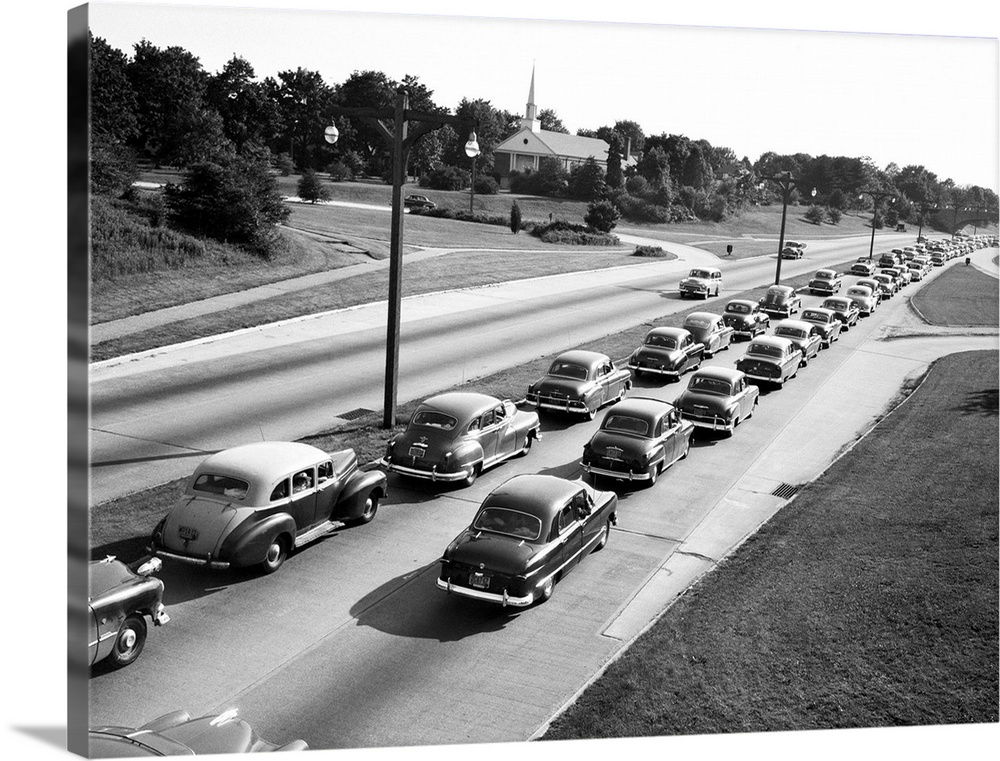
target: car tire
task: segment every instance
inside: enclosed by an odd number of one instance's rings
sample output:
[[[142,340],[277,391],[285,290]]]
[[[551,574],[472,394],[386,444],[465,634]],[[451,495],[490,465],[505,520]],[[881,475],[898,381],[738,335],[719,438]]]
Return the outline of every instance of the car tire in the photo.
[[[594,420],[596,415],[597,408],[592,409],[588,406],[586,411],[584,415],[584,419],[589,422]]]
[[[611,521],[609,520],[604,525],[602,530],[603,532],[601,537],[595,546],[593,552],[601,551],[607,544],[611,529]]]
[[[555,581],[553,577],[550,577],[542,586],[539,591],[539,595],[536,603],[541,604],[551,599],[553,594]]]
[[[481,472],[481,464],[476,464],[469,473],[467,477],[462,482],[463,487],[470,487],[474,484]]]
[[[363,525],[369,523],[375,518],[379,505],[379,496],[373,492],[367,496],[364,509],[361,515],[353,521],[353,525]]]
[[[271,574],[277,571],[285,561],[288,555],[288,540],[283,536],[277,536],[272,540],[267,549],[264,560],[261,563],[262,571],[266,574]]]
[[[111,652],[108,658],[113,668],[121,668],[130,664],[136,660],[142,652],[147,635],[147,626],[144,619],[141,615],[133,614],[126,617],[117,635]]]
[[[661,464],[651,465],[648,471],[649,477],[646,482],[646,483],[649,488],[653,487],[656,483],[659,475]]]
[[[520,456],[526,456],[530,452],[535,436],[533,432],[529,431],[526,436],[525,442],[520,452]]]

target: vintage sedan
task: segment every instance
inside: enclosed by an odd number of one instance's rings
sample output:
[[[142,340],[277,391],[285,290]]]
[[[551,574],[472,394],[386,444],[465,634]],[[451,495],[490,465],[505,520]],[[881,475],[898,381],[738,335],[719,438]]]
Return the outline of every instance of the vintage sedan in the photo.
[[[851,299],[858,308],[860,316],[865,317],[869,316],[874,312],[878,305],[879,299],[875,292],[870,287],[856,284],[847,288],[844,296]]]
[[[688,296],[696,296],[706,299],[711,295],[718,296],[722,285],[722,273],[718,268],[706,267],[699,267],[691,270],[688,275],[679,282],[679,292],[682,299]]]
[[[774,384],[781,386],[789,379],[795,377],[801,364],[802,354],[798,347],[791,340],[778,336],[762,336],[751,341],[744,355],[735,362],[737,370],[743,372],[749,380]]]
[[[765,333],[769,326],[770,318],[762,309],[760,304],[751,300],[741,299],[734,299],[727,304],[723,314],[724,323],[733,328],[735,335],[751,338],[759,334]]]
[[[704,345],[704,356],[710,357],[730,346],[734,333],[733,329],[726,324],[722,316],[714,313],[698,311],[688,315],[683,324],[684,329],[690,332],[696,341]]]
[[[140,656],[147,638],[147,616],[156,627],[166,624],[170,619],[162,602],[164,587],[162,580],[150,576],[162,567],[161,560],[153,558],[128,566],[110,555],[103,559],[89,562],[88,619],[88,658],[90,666],[106,658],[114,669],[131,664]]]
[[[738,370],[719,367],[707,367],[701,369],[691,376],[687,388],[675,401],[675,406],[680,410],[682,417],[698,427],[714,431],[721,430],[731,435],[736,426],[752,416],[759,401],[759,388],[748,381],[744,373]]]
[[[767,290],[765,294],[759,301],[761,310],[769,315],[787,317],[801,309],[801,298],[791,286],[779,285],[772,285]]]
[[[572,481],[554,476],[525,474],[512,477],[487,496],[469,526],[450,543],[442,556],[436,585],[439,589],[466,597],[506,606],[524,607],[550,599],[554,586],[586,555],[605,546],[612,526],[617,523],[617,495],[613,492],[599,491],[579,480]]]
[[[923,265],[919,262],[915,260],[908,262],[907,267],[909,271],[911,282],[919,282],[925,277],[925,271]]]
[[[883,275],[891,279],[894,292],[899,292],[904,287],[905,283],[902,277],[896,268],[881,268],[876,274],[876,276]]]
[[[875,265],[865,257],[857,261],[850,267],[850,274],[862,277],[868,277],[874,274],[876,270]]]
[[[838,292],[842,286],[842,278],[835,270],[827,269],[822,269],[817,271],[808,283],[808,287],[811,293],[816,294],[832,294]]]
[[[414,210],[428,210],[436,208],[436,204],[425,196],[423,195],[411,194],[413,195],[407,195],[404,200],[404,208]]]
[[[788,241],[781,250],[780,254],[782,259],[798,259],[803,257],[806,244],[793,241]]]
[[[860,317],[860,310],[853,300],[847,296],[836,296],[825,298],[821,305],[822,309],[827,309],[833,312],[835,317],[842,322],[842,330],[847,331],[853,326],[857,324]]]
[[[809,359],[817,356],[821,348],[822,342],[819,329],[810,323],[802,320],[786,319],[779,322],[772,335],[790,340],[799,350],[802,355],[800,362],[801,366],[807,366]]]
[[[260,738],[250,724],[237,717],[237,709],[231,709],[221,714],[194,718],[186,711],[175,711],[159,717],[137,728],[114,726],[91,727],[88,734],[89,758],[149,757],[203,755],[213,755],[227,753],[244,753],[301,751],[308,750],[308,744],[301,739],[278,745]]]
[[[704,356],[704,345],[694,339],[691,333],[683,328],[657,327],[650,330],[645,337],[642,345],[633,352],[628,361],[628,367],[638,379],[645,373],[665,376],[675,379],[688,370],[696,369],[700,366]]]
[[[378,470],[360,471],[355,451],[349,449],[328,453],[309,444],[273,441],[242,445],[210,455],[194,470],[183,496],[154,529],[150,550],[161,557],[214,569],[257,566],[265,573],[275,573],[291,552],[348,524],[364,524],[374,519],[380,499],[386,495],[386,475]]]
[[[859,279],[855,285],[871,288],[879,304],[884,300],[891,298],[893,294],[890,279],[880,280],[873,277]]]
[[[541,439],[539,415],[535,410],[520,410],[509,400],[501,400],[485,394],[465,392],[454,392],[436,395],[422,402],[417,408],[403,433],[389,441],[380,465],[390,472],[421,479],[449,482],[459,481],[470,486],[482,471],[517,455],[528,453],[534,440]]]
[[[889,299],[899,291],[899,284],[898,280],[889,274],[877,273],[870,278],[879,283],[883,299]]]
[[[592,420],[600,408],[606,404],[623,399],[632,386],[631,373],[627,368],[617,368],[609,357],[601,353],[583,350],[571,350],[560,355],[554,360],[545,376],[529,386],[525,401],[529,405],[542,409],[583,415],[585,419]]]
[[[810,308],[803,311],[801,319],[817,327],[820,333],[823,348],[829,348],[833,342],[839,339],[843,324],[831,310],[822,308]]]
[[[682,419],[678,410],[666,401],[645,397],[633,397],[618,404],[606,414],[600,428],[584,446],[581,467],[595,480],[601,476],[623,481],[639,481],[652,486],[663,471],[675,462],[687,456],[694,427],[691,422]]]

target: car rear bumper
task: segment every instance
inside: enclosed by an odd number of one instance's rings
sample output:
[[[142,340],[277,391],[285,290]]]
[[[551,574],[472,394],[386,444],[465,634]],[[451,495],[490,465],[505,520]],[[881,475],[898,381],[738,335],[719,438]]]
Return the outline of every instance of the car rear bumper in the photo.
[[[499,604],[503,606],[525,607],[531,605],[535,598],[532,592],[522,597],[511,597],[506,592],[500,593],[492,593],[456,585],[439,577],[435,582],[438,588],[447,592],[483,601]]]
[[[679,377],[682,372],[678,369],[667,369],[655,367],[650,367],[630,362],[627,367],[633,371],[673,377]]]
[[[441,473],[435,467],[430,470],[407,467],[392,463],[382,459],[377,463],[382,467],[391,472],[416,478],[420,478],[433,481],[451,482],[463,480],[470,477],[472,471],[466,470]]]
[[[221,561],[209,558],[193,557],[180,554],[168,551],[161,548],[152,548],[151,550],[156,556],[189,564],[220,570],[228,569],[232,564],[228,561]]]
[[[589,474],[609,477],[622,480],[635,481],[649,480],[650,476],[649,472],[645,471],[640,472],[615,470],[610,468],[605,468],[584,463],[582,463],[582,467],[585,472]]]

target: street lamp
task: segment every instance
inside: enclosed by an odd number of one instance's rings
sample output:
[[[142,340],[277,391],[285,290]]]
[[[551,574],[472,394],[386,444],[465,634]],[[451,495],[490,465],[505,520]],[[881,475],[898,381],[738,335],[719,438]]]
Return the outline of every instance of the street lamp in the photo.
[[[763,177],[760,179],[772,181],[778,185],[782,192],[783,205],[777,259],[775,279],[775,285],[780,284],[780,278],[782,258],[781,253],[784,247],[784,242],[787,208],[792,193],[796,188],[800,181],[792,178],[789,172],[785,171],[774,177]],[[815,198],[817,191],[815,186],[811,191],[810,195]]]
[[[470,118],[409,109],[409,96],[405,88],[399,87],[396,92],[394,107],[330,107],[331,117],[341,116],[357,118],[377,131],[392,146],[392,200],[385,384],[384,395],[383,428],[392,428],[395,424],[398,378],[402,263],[403,211],[402,191],[409,152],[416,140],[425,134],[446,124],[453,124],[465,129],[476,127],[475,121]],[[324,129],[324,138],[330,145],[337,141],[340,131],[332,124]]]
[[[872,231],[869,258],[870,262],[873,257],[873,253],[876,225],[878,217],[878,206],[880,201],[884,198],[890,198],[890,202],[895,202],[896,199],[894,193],[885,191],[869,190],[862,190],[859,196],[860,201],[866,193],[873,198],[873,208]]]
[[[480,153],[480,148],[477,139],[476,133],[474,131],[470,133],[468,142],[465,145],[465,154],[472,159],[472,178],[470,188],[470,216],[473,212],[474,191],[476,176],[476,158]]]

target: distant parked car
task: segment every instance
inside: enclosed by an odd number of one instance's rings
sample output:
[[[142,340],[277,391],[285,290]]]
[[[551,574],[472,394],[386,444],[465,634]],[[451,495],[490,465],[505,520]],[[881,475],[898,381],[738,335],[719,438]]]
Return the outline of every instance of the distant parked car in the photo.
[[[811,293],[816,294],[832,294],[837,292],[841,289],[842,283],[842,278],[835,270],[827,269],[822,269],[817,271],[809,282],[808,286]]]
[[[769,315],[780,317],[787,317],[801,309],[801,298],[791,286],[781,285],[773,285],[767,288],[765,295],[759,300],[761,310]]]
[[[704,346],[704,356],[710,357],[730,346],[734,332],[732,328],[726,324],[722,316],[714,313],[704,312],[693,312],[684,320],[683,327],[692,334],[693,338]]]
[[[759,401],[759,389],[747,379],[744,373],[739,370],[719,367],[705,367],[695,372],[690,378],[687,388],[676,398],[675,405],[681,412],[682,417],[698,427],[714,431],[721,430],[731,435],[736,426],[752,416]]]
[[[745,374],[750,381],[757,381],[783,386],[787,380],[796,376],[802,359],[802,354],[797,345],[788,339],[778,336],[762,336],[752,340],[743,356],[736,361],[736,368]]]
[[[583,350],[572,350],[559,355],[552,363],[546,375],[529,386],[526,396],[527,403],[540,409],[583,415],[585,419],[592,420],[600,408],[606,404],[623,399],[632,386],[631,374],[627,368],[617,368],[609,357],[601,353]]]
[[[760,304],[751,300],[743,299],[735,299],[728,303],[723,313],[723,317],[725,324],[732,328],[735,335],[752,338],[756,335],[766,332],[769,326],[769,317],[761,308]]]
[[[645,373],[665,376],[676,379],[685,372],[700,367],[704,354],[704,345],[694,339],[691,333],[683,328],[657,327],[650,330],[645,337],[642,345],[633,352],[628,361],[628,366],[637,379]]]
[[[880,284],[880,288],[883,299],[889,299],[897,293],[900,287],[898,279],[889,274],[883,272],[879,272],[870,278]]]
[[[525,607],[549,599],[557,582],[564,578],[583,557],[605,546],[612,526],[617,523],[617,495],[613,492],[597,490],[581,481],[571,481],[554,476],[525,474],[512,477],[487,496],[469,526],[450,543],[443,554],[436,587],[447,592],[503,606]]]
[[[821,336],[823,348],[827,348],[831,346],[833,341],[838,340],[842,329],[842,323],[831,310],[820,308],[809,308],[802,311],[801,319],[818,327]]]
[[[722,273],[718,268],[706,267],[698,267],[691,270],[688,276],[680,280],[679,291],[681,298],[688,296],[696,296],[706,299],[711,295],[718,296],[722,285]]]
[[[388,471],[409,477],[433,481],[460,482],[467,486],[472,485],[481,472],[515,456],[528,453],[534,441],[541,437],[538,412],[519,410],[511,400],[502,400],[485,394],[465,392],[451,392],[432,396],[421,403],[412,416],[405,431],[388,442],[385,454],[379,464]]]
[[[247,722],[237,717],[237,708],[218,715],[209,715],[194,719],[187,711],[176,711],[159,717],[137,728],[114,726],[93,727],[88,732],[89,758],[151,757],[192,755],[212,755],[228,753],[250,753],[284,751],[303,751],[309,748],[304,740],[294,740],[280,746],[261,739]]]
[[[413,194],[405,197],[404,202],[404,208],[422,210],[427,210],[436,208],[436,203],[433,202],[425,196]]]
[[[844,296],[827,297],[822,303],[822,308],[831,310],[836,318],[842,322],[842,330],[846,331],[858,323],[860,315],[860,311],[858,307],[851,298]]]
[[[866,259],[855,262],[851,267],[850,273],[857,276],[866,277],[870,276],[875,273],[876,268],[874,264]]]
[[[294,442],[271,441],[241,445],[208,456],[194,471],[181,498],[155,528],[150,549],[160,557],[215,569],[256,566],[266,573],[276,572],[291,552],[348,524],[365,524],[375,517],[380,499],[386,495],[386,475],[379,470],[361,471],[355,451],[348,449],[328,453],[310,445]]]
[[[595,479],[601,476],[623,481],[640,481],[652,486],[663,471],[675,462],[687,456],[694,427],[691,422],[682,419],[678,410],[666,401],[645,397],[632,397],[618,404],[606,414],[600,428],[584,446],[581,464],[584,470]]]
[[[89,562],[88,619],[88,657],[90,666],[106,658],[115,669],[134,663],[143,650],[147,635],[146,617],[158,626],[168,623],[170,619],[162,602],[164,586],[162,581],[150,575],[161,569],[161,560],[154,558],[140,563],[133,569],[111,555],[101,560]]]
[[[879,304],[884,300],[891,298],[894,293],[893,285],[891,279],[887,277],[879,279],[874,275],[869,278],[862,278],[857,281],[855,285],[862,286],[871,288]]]
[[[924,268],[920,263],[915,260],[911,260],[907,266],[910,272],[911,281],[918,282],[924,278],[925,274]]]
[[[865,317],[871,315],[878,306],[878,298],[871,287],[856,284],[846,289],[845,296],[853,301],[858,308],[860,316]]]
[[[809,360],[817,356],[822,344],[822,340],[819,329],[809,322],[789,318],[781,321],[776,326],[772,335],[790,340],[802,354],[800,365],[806,366]]]

